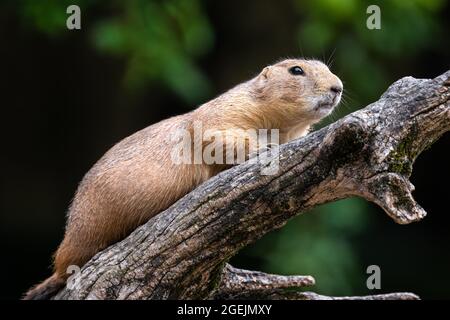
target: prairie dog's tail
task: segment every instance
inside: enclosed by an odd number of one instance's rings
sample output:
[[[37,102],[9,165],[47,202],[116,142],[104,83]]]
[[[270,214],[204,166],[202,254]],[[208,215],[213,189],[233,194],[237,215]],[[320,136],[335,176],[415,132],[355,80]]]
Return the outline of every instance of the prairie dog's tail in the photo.
[[[27,292],[23,298],[23,300],[46,300],[50,298],[54,294],[62,287],[63,287],[65,283],[65,279],[59,277],[57,273],[54,274],[41,283],[33,287]]]

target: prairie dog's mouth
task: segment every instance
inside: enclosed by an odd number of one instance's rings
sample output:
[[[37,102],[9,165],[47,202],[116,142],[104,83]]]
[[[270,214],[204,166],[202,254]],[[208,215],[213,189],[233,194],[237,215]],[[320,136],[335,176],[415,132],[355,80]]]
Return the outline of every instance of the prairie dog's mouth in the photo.
[[[317,102],[315,108],[317,110],[324,110],[333,109],[338,103],[339,102],[334,99],[325,99]]]
[[[318,110],[325,110],[332,109],[338,105],[341,97],[339,93],[338,95],[331,96],[327,95],[321,97],[316,103],[315,109]]]
[[[327,116],[332,113],[335,107],[339,104],[340,100],[340,94],[338,95],[332,95],[324,94],[326,95],[319,96],[315,99],[313,100],[312,109],[313,116],[317,119],[321,119]]]
[[[318,102],[316,108],[317,109],[326,109],[333,108],[335,106],[334,102],[324,101],[320,102]]]

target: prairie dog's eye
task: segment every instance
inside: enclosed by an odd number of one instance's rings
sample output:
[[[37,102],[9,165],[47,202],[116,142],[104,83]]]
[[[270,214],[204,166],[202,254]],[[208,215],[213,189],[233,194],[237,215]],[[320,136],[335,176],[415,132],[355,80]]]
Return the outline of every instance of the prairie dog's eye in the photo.
[[[289,72],[293,75],[304,75],[304,71],[301,67],[297,66],[296,66],[289,68]]]

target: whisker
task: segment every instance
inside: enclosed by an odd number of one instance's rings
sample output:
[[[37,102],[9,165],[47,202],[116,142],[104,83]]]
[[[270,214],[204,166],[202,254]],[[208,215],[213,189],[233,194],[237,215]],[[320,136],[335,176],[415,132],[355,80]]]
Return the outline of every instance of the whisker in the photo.
[[[335,46],[328,60],[327,61],[326,65],[330,68],[332,67],[334,60],[334,56],[336,49],[336,48]]]
[[[298,45],[299,43],[299,48],[301,56],[301,58],[305,58],[304,53],[302,47],[301,41],[299,39]]]
[[[351,93],[344,91],[342,96],[344,99],[344,96],[346,100],[352,103],[357,103],[357,101],[351,97]]]

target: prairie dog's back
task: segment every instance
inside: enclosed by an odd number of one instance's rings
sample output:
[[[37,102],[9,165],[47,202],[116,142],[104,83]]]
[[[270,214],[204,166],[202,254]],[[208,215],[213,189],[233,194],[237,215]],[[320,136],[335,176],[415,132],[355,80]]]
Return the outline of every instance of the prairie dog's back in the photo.
[[[110,244],[123,238],[138,226],[159,212],[165,209],[182,196],[192,190],[201,178],[195,166],[179,165],[172,164],[170,151],[171,149],[169,132],[179,129],[187,128],[187,114],[165,120],[155,125],[146,128],[126,138],[117,144],[104,155],[85,176],[80,184],[69,210],[65,237],[56,254],[55,259],[56,272],[61,275],[65,275],[68,265],[75,264],[81,266],[96,253]]]

